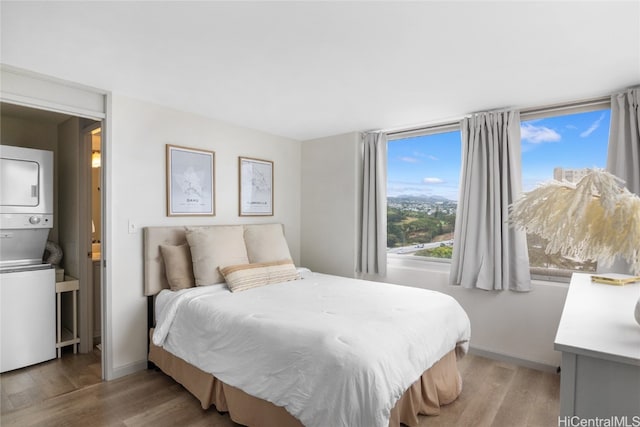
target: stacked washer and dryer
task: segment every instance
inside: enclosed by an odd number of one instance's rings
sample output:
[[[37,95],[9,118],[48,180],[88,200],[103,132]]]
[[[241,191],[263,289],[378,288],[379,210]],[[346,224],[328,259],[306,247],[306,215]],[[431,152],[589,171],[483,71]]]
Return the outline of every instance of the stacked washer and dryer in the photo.
[[[55,270],[51,264],[42,263],[49,233],[53,225],[53,153],[48,151],[0,145],[0,373],[56,358]]]

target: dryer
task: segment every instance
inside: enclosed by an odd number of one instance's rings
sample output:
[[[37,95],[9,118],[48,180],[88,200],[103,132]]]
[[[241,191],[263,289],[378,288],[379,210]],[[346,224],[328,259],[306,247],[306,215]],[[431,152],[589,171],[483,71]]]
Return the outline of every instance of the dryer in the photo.
[[[0,145],[0,339],[0,373],[56,358],[55,269],[42,261],[49,233],[53,225],[53,152],[5,145]]]

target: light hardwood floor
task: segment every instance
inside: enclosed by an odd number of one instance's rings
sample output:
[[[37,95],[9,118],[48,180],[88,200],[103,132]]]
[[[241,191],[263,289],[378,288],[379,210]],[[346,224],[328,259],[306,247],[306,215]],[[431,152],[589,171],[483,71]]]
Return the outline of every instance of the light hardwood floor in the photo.
[[[154,426],[196,426],[227,427],[238,426],[225,414],[220,414],[214,409],[202,410],[198,401],[170,378],[158,371],[146,370],[114,381],[93,383],[85,374],[69,374],[74,371],[73,363],[64,363],[63,374],[48,374],[49,367],[40,365],[0,376],[0,386],[2,390],[1,426]],[[456,401],[442,408],[440,416],[421,417],[420,427],[443,426],[503,426],[507,427],[542,426],[557,426],[559,410],[559,375],[537,371],[473,355],[468,355],[459,362],[464,384],[462,393]],[[87,372],[91,365],[80,367],[81,362],[78,357],[74,362],[77,370]],[[35,382],[43,393],[36,392],[27,385],[31,381]],[[40,397],[16,397],[19,389],[28,396],[35,395]],[[78,387],[68,391],[69,384],[75,382]],[[25,372],[34,378],[25,380]]]
[[[22,369],[0,374],[0,403],[2,416],[7,413],[24,408],[28,408],[42,402],[101,382],[101,358],[100,351],[96,349],[91,353],[83,354],[73,354],[70,348],[64,348],[63,357]]]

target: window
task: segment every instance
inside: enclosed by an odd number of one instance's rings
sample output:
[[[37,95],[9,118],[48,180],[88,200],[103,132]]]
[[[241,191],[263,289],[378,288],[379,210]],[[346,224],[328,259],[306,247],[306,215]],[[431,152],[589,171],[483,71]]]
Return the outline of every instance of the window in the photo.
[[[606,164],[610,117],[610,109],[602,109],[593,111],[551,116],[529,120],[521,119],[522,161],[522,172],[523,192],[531,190],[540,183],[554,179],[578,182],[588,168],[604,168]],[[595,271],[596,265],[594,261],[587,261],[564,258],[558,254],[545,254],[546,241],[535,235],[527,235],[531,272],[538,273],[553,274],[553,270]]]
[[[388,141],[387,224],[387,253],[402,256],[416,256],[451,259],[453,247],[453,235],[458,198],[461,154],[461,136],[459,130],[410,137]]]
[[[387,220],[387,254],[393,257],[421,257],[450,259],[453,251],[453,236],[458,199],[461,158],[461,135],[457,123],[440,132],[391,139],[388,143]],[[605,103],[600,103],[585,112],[588,107],[579,106],[562,112],[521,113],[522,175],[523,191],[529,191],[539,184],[554,179],[578,182],[586,168],[604,168],[606,163],[610,116],[610,111]],[[543,253],[547,243],[535,235],[528,235],[529,256],[532,273],[549,276],[562,275],[563,271],[595,271],[595,262],[563,258],[558,254],[550,255]]]

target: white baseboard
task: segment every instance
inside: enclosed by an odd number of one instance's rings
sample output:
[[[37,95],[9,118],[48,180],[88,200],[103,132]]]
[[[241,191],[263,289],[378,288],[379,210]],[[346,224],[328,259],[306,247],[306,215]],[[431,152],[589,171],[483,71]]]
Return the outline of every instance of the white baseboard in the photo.
[[[111,373],[107,377],[108,381],[114,380],[143,370],[147,369],[147,360],[135,362],[118,368],[113,369]]]
[[[513,364],[524,367],[546,372],[556,373],[559,367],[532,361],[490,351],[474,347],[469,347],[469,353],[491,359]]]

